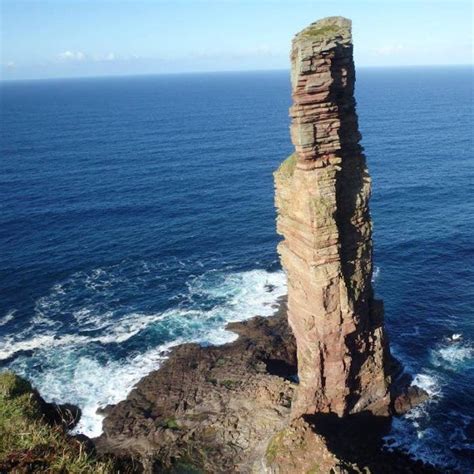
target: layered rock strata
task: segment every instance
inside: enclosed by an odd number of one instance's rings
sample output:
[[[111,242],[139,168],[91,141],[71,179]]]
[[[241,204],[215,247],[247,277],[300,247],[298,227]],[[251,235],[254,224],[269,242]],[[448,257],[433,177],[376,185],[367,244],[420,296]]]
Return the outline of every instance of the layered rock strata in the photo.
[[[407,455],[396,451],[388,452],[382,449],[382,442],[376,428],[357,419],[346,426],[346,420],[323,419],[291,420],[291,405],[297,385],[293,382],[296,371],[296,350],[295,341],[287,322],[286,305],[283,300],[275,316],[266,318],[258,317],[239,323],[232,323],[227,327],[240,335],[236,342],[216,347],[201,347],[195,344],[187,344],[175,348],[161,368],[142,379],[124,401],[107,408],[101,437],[94,440],[98,453],[115,455],[126,460],[135,459],[136,472],[159,473],[250,473],[282,474],[325,473],[343,474],[355,472],[366,472],[390,474],[411,473],[424,474],[439,473],[436,469],[411,460]],[[386,425],[383,429],[389,429],[389,420]]]
[[[296,150],[275,173],[277,217],[277,230],[284,238],[278,249],[288,280],[288,318],[297,342],[299,386],[293,408],[293,417],[319,412],[331,412],[340,416],[366,410],[378,415],[388,415],[390,402],[389,389],[390,378],[386,372],[389,353],[383,326],[383,302],[375,300],[372,285],[372,226],[368,205],[371,183],[360,141],[354,95],[355,74],[350,20],[339,17],[331,17],[316,22],[300,32],[293,40],[291,56],[291,75],[293,104],[291,108],[291,138]]]

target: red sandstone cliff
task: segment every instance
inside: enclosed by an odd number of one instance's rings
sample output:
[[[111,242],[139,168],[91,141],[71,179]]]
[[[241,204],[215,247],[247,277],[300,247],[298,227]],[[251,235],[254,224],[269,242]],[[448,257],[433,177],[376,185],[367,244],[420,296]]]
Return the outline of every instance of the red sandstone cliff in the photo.
[[[374,472],[387,474],[440,472],[397,451],[384,451],[382,437],[390,428],[390,377],[388,373],[392,362],[384,333],[382,304],[374,299],[372,284],[372,226],[368,207],[370,180],[361,146],[354,100],[354,70],[350,21],[337,16],[313,23],[294,38],[292,50],[292,81],[293,97],[291,133],[296,152],[275,172],[278,231],[284,238],[278,248],[288,279],[288,311],[283,301],[275,318],[258,318],[229,326],[241,336],[233,343],[218,347],[181,346],[174,349],[161,368],[142,379],[124,401],[105,409],[104,432],[95,442],[98,452],[137,460],[145,472],[271,473],[276,474]],[[424,393],[406,381],[392,394],[394,412],[402,413],[424,398]],[[299,384],[294,381],[296,358],[297,351]],[[287,314],[294,336],[287,325]]]
[[[318,412],[335,412],[338,416],[368,410],[375,414],[388,414],[390,399],[388,390],[390,381],[385,369],[388,358],[388,345],[384,336],[382,303],[374,299],[372,284],[372,226],[368,205],[371,183],[360,141],[354,95],[355,74],[350,20],[339,17],[332,17],[315,22],[295,36],[291,56],[291,73],[293,105],[289,111],[292,119],[291,136],[296,151],[275,173],[278,232],[284,237],[278,249],[288,280],[288,319],[297,341],[299,386],[293,408],[293,416]]]

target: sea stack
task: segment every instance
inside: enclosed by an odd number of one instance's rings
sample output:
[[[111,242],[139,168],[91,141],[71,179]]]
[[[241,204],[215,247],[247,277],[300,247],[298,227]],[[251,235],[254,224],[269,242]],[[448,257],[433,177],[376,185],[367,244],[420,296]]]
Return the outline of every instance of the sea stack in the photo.
[[[299,384],[293,406],[293,417],[320,412],[344,415],[364,411],[379,415],[388,415],[390,402],[388,373],[389,349],[384,331],[382,302],[375,299],[372,284],[372,224],[368,205],[371,189],[371,181],[360,141],[354,94],[355,74],[350,20],[340,17],[329,17],[313,23],[295,36],[292,45],[291,60],[292,106],[290,110],[291,122],[291,137],[296,151],[275,172],[277,219],[277,230],[284,238],[277,248],[288,279],[288,320],[296,339],[297,347]]]

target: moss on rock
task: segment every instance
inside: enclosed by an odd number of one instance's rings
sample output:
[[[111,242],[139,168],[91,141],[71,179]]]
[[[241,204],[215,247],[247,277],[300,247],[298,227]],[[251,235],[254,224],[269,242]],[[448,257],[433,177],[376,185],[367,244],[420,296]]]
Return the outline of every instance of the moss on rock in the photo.
[[[287,178],[289,178],[293,176],[295,168],[296,168],[297,161],[297,157],[296,153],[294,153],[291,155],[280,165],[275,174],[280,177]]]
[[[272,437],[267,447],[266,452],[266,459],[269,464],[273,463],[277,457],[279,453],[284,447],[282,446],[282,442],[285,436],[285,431],[280,431]]]
[[[307,38],[323,39],[324,38],[335,37],[341,30],[340,26],[334,25],[323,25],[325,26],[318,25],[314,25],[316,26],[311,26],[303,32],[303,36]]]

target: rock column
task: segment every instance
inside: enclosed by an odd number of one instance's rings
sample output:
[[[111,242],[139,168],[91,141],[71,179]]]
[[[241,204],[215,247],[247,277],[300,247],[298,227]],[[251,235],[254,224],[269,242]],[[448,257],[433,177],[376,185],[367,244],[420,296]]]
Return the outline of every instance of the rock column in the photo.
[[[350,20],[332,16],[314,23],[294,37],[291,55],[292,66],[291,75],[293,104],[291,108],[291,138],[296,150],[275,173],[277,217],[277,230],[284,238],[277,248],[288,279],[288,319],[297,341],[299,385],[292,413],[296,417],[317,412],[331,412],[341,416],[366,410],[379,415],[387,415],[389,406],[388,345],[384,335],[382,302],[374,299],[372,284],[372,226],[368,205],[371,183],[360,141],[354,95],[355,74]]]

